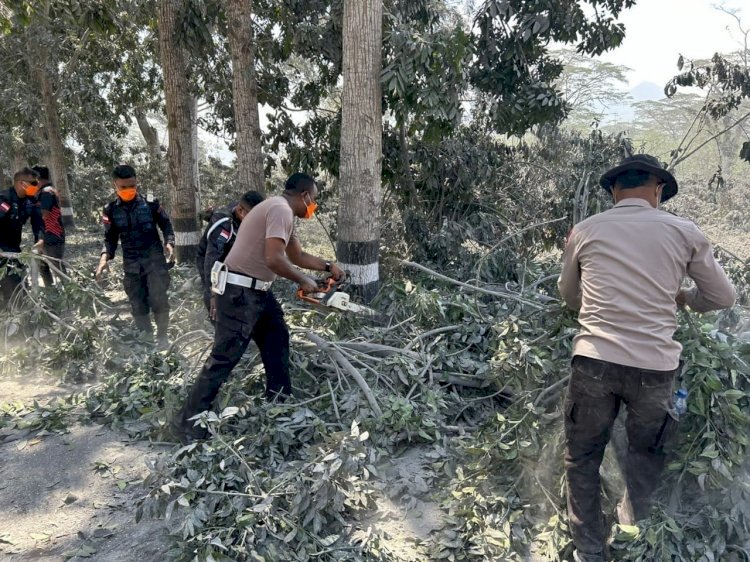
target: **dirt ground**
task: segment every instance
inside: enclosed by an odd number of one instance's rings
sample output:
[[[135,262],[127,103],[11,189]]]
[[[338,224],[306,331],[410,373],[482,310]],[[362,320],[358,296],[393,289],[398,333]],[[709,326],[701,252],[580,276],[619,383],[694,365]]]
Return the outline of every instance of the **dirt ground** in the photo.
[[[92,560],[114,562],[159,560],[168,550],[167,530],[162,521],[144,520],[136,524],[134,515],[137,500],[145,493],[139,484],[147,472],[144,460],[159,453],[159,449],[150,447],[148,443],[131,441],[124,435],[95,424],[87,425],[75,424],[64,434],[29,433],[25,430],[0,430],[0,560],[11,562],[33,560],[54,562],[68,560]],[[50,380],[7,375],[0,380],[0,394],[3,402],[21,401],[30,404],[35,400],[42,404],[77,390],[69,386],[53,384]]]
[[[164,522],[145,519],[135,523],[137,500],[145,493],[140,484],[147,473],[145,461],[171,449],[129,439],[125,434],[98,425],[77,423],[62,434],[12,429],[0,429],[0,560],[9,562],[34,561],[48,562],[93,560],[105,562],[121,562],[166,560],[169,548],[168,529]],[[384,533],[386,546],[398,559],[413,562],[427,560],[421,545],[432,531],[440,528],[443,514],[438,505],[430,499],[429,470],[424,448],[414,446],[382,466],[385,483],[374,514],[360,524]],[[0,380],[1,402],[46,403],[82,390],[76,385],[57,384],[49,378],[4,375]]]

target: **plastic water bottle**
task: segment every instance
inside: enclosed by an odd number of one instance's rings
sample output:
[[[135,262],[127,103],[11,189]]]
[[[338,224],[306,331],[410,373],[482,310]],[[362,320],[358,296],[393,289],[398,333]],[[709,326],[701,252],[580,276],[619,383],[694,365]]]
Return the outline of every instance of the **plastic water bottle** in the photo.
[[[687,411],[687,403],[688,391],[684,388],[679,388],[674,395],[674,409],[676,413],[680,416],[684,415]]]

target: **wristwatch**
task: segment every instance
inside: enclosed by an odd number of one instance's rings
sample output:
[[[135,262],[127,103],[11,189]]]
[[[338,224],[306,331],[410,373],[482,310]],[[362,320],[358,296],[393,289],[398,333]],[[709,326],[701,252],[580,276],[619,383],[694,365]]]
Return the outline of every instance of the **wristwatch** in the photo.
[[[327,261],[325,263],[325,269],[323,269],[327,272],[331,272],[331,262]]]

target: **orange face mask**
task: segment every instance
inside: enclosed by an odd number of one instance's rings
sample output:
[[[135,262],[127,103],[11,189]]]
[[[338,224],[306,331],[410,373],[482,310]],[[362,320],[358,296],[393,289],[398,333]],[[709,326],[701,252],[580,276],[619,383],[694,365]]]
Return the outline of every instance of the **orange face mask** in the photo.
[[[26,181],[26,185],[24,189],[26,197],[34,197],[38,192],[39,188],[38,184],[34,184],[27,182]]]
[[[301,218],[308,219],[309,219],[313,217],[315,212],[318,206],[311,198],[310,203],[306,203],[306,211],[305,215]]]
[[[124,187],[126,188],[121,188],[117,190],[118,197],[124,202],[129,202],[135,199],[137,192],[137,187]]]

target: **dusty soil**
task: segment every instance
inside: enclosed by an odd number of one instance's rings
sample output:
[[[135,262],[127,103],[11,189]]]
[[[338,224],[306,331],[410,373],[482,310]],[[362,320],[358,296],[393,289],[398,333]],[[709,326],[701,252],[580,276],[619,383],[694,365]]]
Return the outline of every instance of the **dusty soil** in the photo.
[[[383,495],[377,499],[377,511],[368,519],[362,522],[362,528],[370,527],[384,534],[383,544],[398,558],[407,562],[414,562],[428,560],[426,554],[420,544],[427,539],[430,533],[442,528],[444,513],[431,498],[432,489],[429,483],[433,476],[429,469],[429,448],[421,446],[413,446],[381,467],[381,476],[388,486],[381,485]]]
[[[147,471],[144,460],[159,453],[159,449],[150,447],[148,443],[130,441],[125,435],[95,424],[85,425],[77,423],[61,434],[12,429],[0,430],[0,561],[33,561],[93,560],[112,562],[140,560],[145,562],[162,558],[169,548],[166,528],[161,521],[143,520],[136,524],[134,516],[137,501],[144,493],[140,484]],[[54,384],[48,379],[37,379],[17,376],[9,378],[7,374],[0,381],[1,402],[19,401],[30,404],[35,400],[42,404],[59,397],[65,397],[78,388]]]

